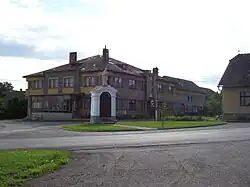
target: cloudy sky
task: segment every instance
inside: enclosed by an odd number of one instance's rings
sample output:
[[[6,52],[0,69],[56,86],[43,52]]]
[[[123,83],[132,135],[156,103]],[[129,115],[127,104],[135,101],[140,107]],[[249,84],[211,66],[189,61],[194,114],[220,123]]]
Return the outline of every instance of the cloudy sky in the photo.
[[[249,22],[250,14],[250,1],[243,0],[161,0],[45,0],[0,0],[0,81],[8,80],[12,82],[16,89],[27,88],[26,82],[21,76],[67,63],[69,51],[77,51],[80,58],[100,54],[105,43],[110,50],[110,55],[115,58],[144,69],[151,69],[156,66],[160,68],[160,75],[168,75],[192,80],[199,85],[216,89],[216,86],[230,59],[238,54],[238,49],[242,53],[250,53],[250,26]]]

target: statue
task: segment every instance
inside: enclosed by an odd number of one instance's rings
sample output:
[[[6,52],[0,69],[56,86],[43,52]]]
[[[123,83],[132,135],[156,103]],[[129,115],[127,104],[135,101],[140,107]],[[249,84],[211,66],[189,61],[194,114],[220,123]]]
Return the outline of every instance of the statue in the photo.
[[[108,84],[108,76],[109,74],[106,67],[102,73],[102,86],[107,86]]]

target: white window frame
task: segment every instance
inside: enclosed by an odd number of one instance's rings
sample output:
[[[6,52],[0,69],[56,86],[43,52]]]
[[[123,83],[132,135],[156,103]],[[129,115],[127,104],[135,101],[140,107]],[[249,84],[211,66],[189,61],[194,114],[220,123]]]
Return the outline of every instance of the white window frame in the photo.
[[[129,87],[132,88],[136,88],[136,80],[132,79],[130,79],[129,82]]]
[[[74,85],[74,78],[72,77],[64,77],[63,80],[63,84],[64,88],[72,88]]]
[[[48,79],[48,87],[49,89],[58,88],[58,77],[57,78],[50,78]],[[50,81],[51,81],[51,84],[50,84]],[[50,86],[50,85],[52,85]]]
[[[33,84],[34,82],[34,88],[37,89],[43,88],[42,87],[42,80],[34,80]]]
[[[86,79],[86,86],[95,86],[96,84],[96,77],[92,76],[87,76]]]

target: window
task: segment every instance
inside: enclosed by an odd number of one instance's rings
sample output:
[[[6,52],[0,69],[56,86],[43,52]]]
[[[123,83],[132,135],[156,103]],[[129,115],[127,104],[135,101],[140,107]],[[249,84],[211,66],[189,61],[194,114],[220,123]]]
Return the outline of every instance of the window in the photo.
[[[58,88],[58,78],[49,78],[48,84],[49,82],[49,88]]]
[[[86,79],[86,86],[95,86],[96,84],[96,77],[86,77],[85,81]]]
[[[240,92],[240,106],[250,106],[250,92]]]
[[[28,81],[28,88],[31,89],[38,89],[42,88],[42,80],[34,80],[32,81]]]
[[[172,92],[172,86],[169,86],[168,89],[169,92]]]
[[[188,96],[188,102],[192,102],[192,96]]]
[[[162,84],[158,84],[158,90],[159,92],[163,92],[163,85]]]
[[[63,110],[66,111],[71,111],[72,107],[71,100],[69,99],[65,100],[63,102]]]
[[[42,97],[40,96],[32,96],[32,108],[38,108],[36,109],[41,108],[42,108]]]
[[[32,89],[32,81],[28,81],[28,89]]]
[[[73,77],[66,77],[63,79],[64,87],[65,88],[72,88],[74,84],[74,80]]]
[[[129,80],[129,88],[135,89],[136,87],[136,81],[134,80]]]
[[[120,77],[114,77],[114,85],[117,86],[121,87],[122,85],[122,78]]]
[[[129,100],[129,110],[136,110],[136,100]]]

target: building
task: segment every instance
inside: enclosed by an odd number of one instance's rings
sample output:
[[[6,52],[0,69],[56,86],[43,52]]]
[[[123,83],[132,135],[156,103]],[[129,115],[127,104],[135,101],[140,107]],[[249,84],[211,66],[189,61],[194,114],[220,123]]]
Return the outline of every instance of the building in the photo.
[[[218,87],[221,87],[222,94],[222,98],[223,114],[225,120],[229,121],[233,121],[250,120],[250,54],[239,54],[231,59],[220,81],[219,82]]]
[[[90,122],[99,122],[101,118],[107,118],[113,120],[124,118],[138,117],[151,118],[158,115],[157,110],[159,104],[164,103],[168,105],[168,108],[174,112],[185,113],[185,106],[189,111],[198,112],[194,107],[201,107],[204,103],[205,95],[199,87],[190,81],[169,77],[160,77],[158,74],[158,68],[153,68],[153,70],[144,70],[112,58],[109,55],[109,50],[104,47],[102,55],[98,55],[83,59],[77,61],[77,53],[72,51],[69,55],[69,63],[64,65],[30,75],[24,76],[28,83],[28,88],[26,92],[28,99],[28,119],[40,118],[46,120],[53,120],[57,119],[66,120],[74,118],[90,118]]]

